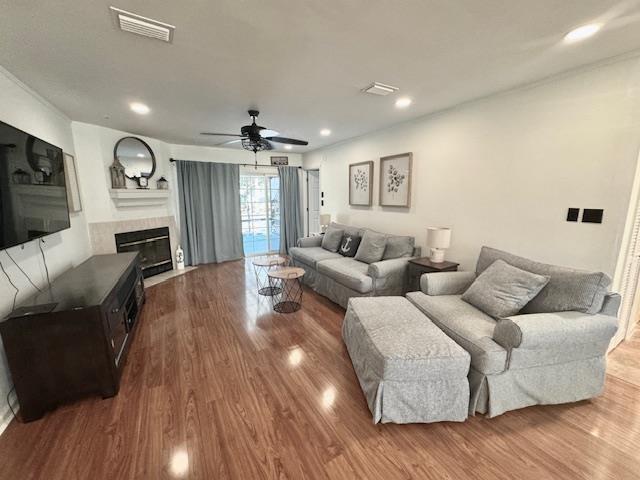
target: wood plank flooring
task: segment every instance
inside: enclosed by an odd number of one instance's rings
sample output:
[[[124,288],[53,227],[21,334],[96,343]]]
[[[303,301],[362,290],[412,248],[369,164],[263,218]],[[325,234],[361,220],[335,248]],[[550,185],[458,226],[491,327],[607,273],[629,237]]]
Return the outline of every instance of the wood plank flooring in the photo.
[[[478,415],[465,422],[422,425],[374,425],[339,333],[344,310],[310,291],[305,292],[302,311],[288,315],[274,314],[267,299],[257,297],[251,264],[241,261],[203,267],[148,289],[148,298],[123,377],[120,395],[111,399],[90,398],[61,408],[28,425],[13,421],[0,439],[0,479],[151,479],[176,478],[207,479],[476,479],[617,479],[640,478],[640,387],[609,374],[604,395],[594,400],[568,405],[526,408],[490,420]]]

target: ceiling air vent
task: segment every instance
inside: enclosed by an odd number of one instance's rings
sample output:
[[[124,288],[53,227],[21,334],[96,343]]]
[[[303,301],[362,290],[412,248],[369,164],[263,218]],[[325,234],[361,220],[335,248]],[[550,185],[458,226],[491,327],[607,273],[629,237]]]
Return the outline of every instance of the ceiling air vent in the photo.
[[[399,90],[399,88],[392,86],[383,84],[378,82],[375,82],[370,85],[362,90],[362,92],[377,95],[384,96],[395,92]]]
[[[169,43],[172,42],[175,26],[145,17],[133,13],[111,6],[110,9],[114,18],[117,27],[123,31],[147,37],[161,40]]]

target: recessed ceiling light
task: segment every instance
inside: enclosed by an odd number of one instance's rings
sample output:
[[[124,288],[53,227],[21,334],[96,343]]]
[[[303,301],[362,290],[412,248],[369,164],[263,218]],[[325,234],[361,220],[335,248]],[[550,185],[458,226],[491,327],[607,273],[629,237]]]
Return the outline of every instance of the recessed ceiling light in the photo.
[[[594,35],[601,29],[602,25],[600,24],[587,24],[574,29],[565,35],[564,40],[568,43],[572,43],[584,40]]]
[[[398,108],[405,108],[411,105],[412,101],[409,97],[401,97],[396,100],[395,105]]]
[[[149,113],[150,112],[150,108],[146,105],[142,103],[136,102],[134,102],[130,104],[130,106],[131,110],[138,114],[145,115]]]
[[[325,128],[321,130],[320,133],[321,136],[329,136],[331,134],[331,130],[326,128]]]
[[[286,145],[283,147],[287,150],[291,150],[292,148],[292,146],[290,145]]]

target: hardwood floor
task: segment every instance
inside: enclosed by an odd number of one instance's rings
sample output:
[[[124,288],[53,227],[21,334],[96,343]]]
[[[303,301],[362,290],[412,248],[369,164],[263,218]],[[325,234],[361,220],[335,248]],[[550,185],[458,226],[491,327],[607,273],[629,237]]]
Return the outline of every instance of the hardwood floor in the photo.
[[[14,420],[0,439],[0,479],[150,479],[173,478],[221,479],[302,478],[424,479],[461,478],[500,479],[623,479],[640,477],[640,387],[610,374],[603,397],[570,405],[526,408],[490,420],[478,415],[465,422],[421,425],[374,425],[341,339],[342,308],[307,290],[301,311],[289,315],[273,314],[268,299],[256,297],[252,267],[242,261],[203,267],[150,288],[138,332],[130,352],[119,395],[111,399],[92,398],[59,408],[38,421],[24,425]]]

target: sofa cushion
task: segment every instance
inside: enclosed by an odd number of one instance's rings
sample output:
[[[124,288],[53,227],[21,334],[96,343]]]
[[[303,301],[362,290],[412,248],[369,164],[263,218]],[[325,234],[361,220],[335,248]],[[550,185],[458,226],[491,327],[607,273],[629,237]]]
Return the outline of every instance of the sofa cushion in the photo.
[[[361,242],[355,257],[356,260],[369,264],[382,260],[386,245],[386,235],[369,230],[366,230],[363,235]]]
[[[413,237],[405,236],[387,236],[386,245],[383,256],[383,260],[405,257],[409,257],[413,255],[415,244],[415,240]]]
[[[321,247],[293,247],[288,251],[294,260],[305,264],[311,267],[316,268],[317,261],[319,261],[337,258],[343,258],[338,253],[334,253],[324,249]]]
[[[504,372],[506,365],[507,351],[492,339],[496,323],[494,319],[462,300],[460,295],[429,296],[421,292],[410,292],[405,296],[424,313],[451,338],[471,354],[471,363],[474,369],[484,374],[492,374]]]
[[[462,295],[462,299],[487,314],[495,318],[502,318],[517,314],[532,298],[536,296],[549,281],[549,277],[532,273],[510,265],[502,260],[496,260],[492,265],[482,272]]]
[[[372,291],[373,287],[373,279],[367,275],[368,264],[356,260],[352,258],[338,256],[340,258],[320,261],[316,267],[319,272],[346,287],[361,293],[368,293]]]
[[[521,313],[547,313],[565,311],[575,311],[592,314],[598,313],[602,308],[608,285],[611,283],[611,279],[605,274],[601,272],[589,272],[541,263],[485,246],[481,251],[476,268],[476,273],[480,274],[494,262],[500,259],[515,267],[534,273],[551,277],[548,284],[522,309]]]
[[[335,227],[330,225],[323,236],[321,247],[331,252],[337,252],[341,242],[344,231]]]
[[[362,233],[363,235],[365,229],[358,227],[339,223],[335,222],[331,222],[330,226],[332,226],[340,230],[343,230],[345,234],[348,234],[362,236]]]
[[[356,235],[348,234],[344,234],[339,248],[338,253],[345,257],[354,257],[358,249],[359,245],[361,241],[361,237]]]

